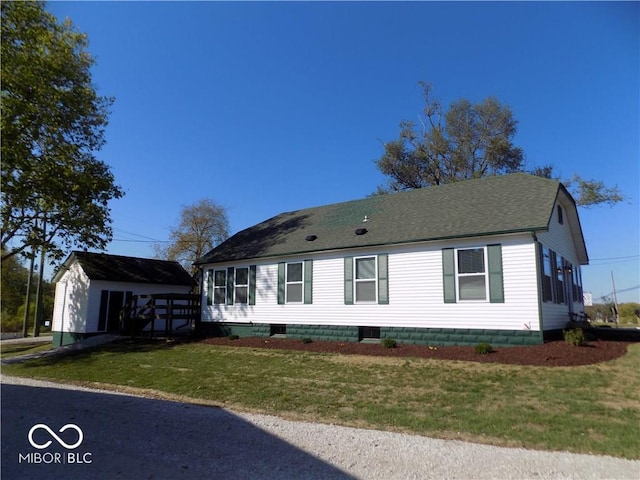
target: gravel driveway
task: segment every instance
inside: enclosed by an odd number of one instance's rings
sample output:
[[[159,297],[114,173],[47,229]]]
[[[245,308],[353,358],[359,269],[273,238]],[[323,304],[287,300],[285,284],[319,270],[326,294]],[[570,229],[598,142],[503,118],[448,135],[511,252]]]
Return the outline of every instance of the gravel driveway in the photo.
[[[607,457],[505,448],[454,441],[447,441],[411,435],[284,420],[277,417],[230,412],[223,409],[148,399],[21,378],[2,376],[2,472],[14,478],[56,478],[55,471],[44,466],[17,465],[17,448],[12,443],[23,445],[31,424],[46,420],[59,425],[73,421],[85,429],[86,447],[93,450],[93,468],[76,477],[70,470],[60,470],[61,478],[80,478],[88,473],[93,478],[147,478],[328,479],[537,479],[640,479],[640,462]],[[36,398],[39,392],[51,410],[71,409],[59,419],[41,418]],[[90,434],[99,428],[101,438],[91,443]],[[109,460],[97,471],[101,455]],[[106,441],[105,426],[113,430]],[[7,427],[15,433],[14,437],[8,437]]]

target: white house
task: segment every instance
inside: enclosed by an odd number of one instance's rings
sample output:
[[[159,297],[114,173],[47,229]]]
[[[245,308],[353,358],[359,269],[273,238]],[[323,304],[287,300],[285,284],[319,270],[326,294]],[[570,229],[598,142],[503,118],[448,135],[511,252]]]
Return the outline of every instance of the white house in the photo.
[[[116,332],[120,331],[120,313],[126,303],[137,299],[138,296],[170,294],[188,294],[193,286],[193,279],[185,269],[177,262],[75,251],[67,258],[54,276],[53,281],[56,285],[52,328],[54,345],[65,345],[99,333]],[[160,328],[167,327],[165,322]],[[177,324],[172,328],[181,326]]]
[[[580,266],[589,263],[575,202],[560,182],[524,174],[514,174],[485,178],[284,213],[239,232],[201,258],[196,264],[202,269],[201,329],[211,335],[270,336],[357,341],[373,338],[393,338],[401,342],[434,345],[473,344],[483,341],[496,345],[536,344],[564,327],[572,315],[582,313],[583,303]]]

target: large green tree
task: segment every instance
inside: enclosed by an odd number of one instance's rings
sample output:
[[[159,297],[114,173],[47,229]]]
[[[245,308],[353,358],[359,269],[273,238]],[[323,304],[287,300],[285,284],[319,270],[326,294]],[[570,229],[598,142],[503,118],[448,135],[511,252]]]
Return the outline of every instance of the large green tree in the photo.
[[[157,257],[180,262],[186,269],[195,273],[193,263],[228,237],[229,231],[229,224],[226,209],[212,200],[208,199],[201,199],[196,203],[183,207],[180,214],[180,220],[177,226],[170,229],[169,242],[165,244],[158,244],[154,245]]]
[[[22,330],[24,318],[26,295],[29,269],[22,265],[18,256],[8,258],[0,263],[0,331],[5,332],[16,332]],[[42,318],[46,320],[52,318],[54,298],[54,288],[52,284],[43,280],[41,285],[42,291],[42,301],[41,306]],[[35,288],[31,293],[30,312],[29,316],[33,318],[35,311]],[[40,279],[34,274],[32,284],[37,284]]]
[[[16,257],[0,262],[0,296],[1,308],[0,317],[3,322],[8,318],[16,315],[18,308],[24,304],[26,291],[27,279],[30,271],[22,265]]]
[[[92,83],[91,70],[94,60],[87,50],[88,42],[86,35],[77,31],[69,20],[60,23],[46,10],[44,2],[10,2],[1,3],[1,79],[2,83],[1,146],[2,163],[1,240],[3,259],[43,248],[55,258],[60,258],[70,248],[104,248],[112,236],[109,201],[124,195],[107,165],[94,155],[105,143],[104,132],[113,98],[98,96]]]
[[[407,121],[400,122],[400,133],[397,139],[384,144],[384,153],[375,163],[388,180],[387,185],[378,189],[378,193],[419,188],[494,175],[525,171],[523,150],[512,143],[518,127],[510,109],[492,96],[475,105],[464,98],[452,103],[447,111],[443,110],[441,103],[433,97],[431,84],[420,82],[425,99],[424,116],[419,122]],[[614,204],[624,200],[624,196],[614,187],[607,187],[602,181],[588,180],[574,174],[571,178],[563,180],[580,206],[587,206],[605,203]],[[553,177],[553,166],[544,165],[529,172],[546,177]]]

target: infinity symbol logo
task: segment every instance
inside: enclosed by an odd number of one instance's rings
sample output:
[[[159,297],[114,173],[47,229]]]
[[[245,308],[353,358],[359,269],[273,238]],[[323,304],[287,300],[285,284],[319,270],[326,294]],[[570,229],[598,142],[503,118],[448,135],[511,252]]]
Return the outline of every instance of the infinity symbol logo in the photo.
[[[39,429],[44,429],[63,447],[71,450],[76,448],[83,442],[83,432],[76,424],[66,424],[58,431],[61,433],[69,429],[74,429],[78,434],[78,439],[76,443],[68,444],[63,440],[45,424],[36,424],[29,430],[28,439],[32,446],[37,449],[45,449],[53,442],[50,440],[40,445],[33,440],[33,433]]]

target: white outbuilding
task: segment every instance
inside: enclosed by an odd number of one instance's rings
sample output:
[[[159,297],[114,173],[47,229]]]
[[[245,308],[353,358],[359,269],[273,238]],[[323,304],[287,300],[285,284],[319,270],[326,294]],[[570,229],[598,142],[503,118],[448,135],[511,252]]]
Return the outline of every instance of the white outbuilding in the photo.
[[[118,333],[121,329],[121,312],[126,305],[132,305],[135,310],[140,298],[151,304],[159,297],[163,299],[187,298],[194,285],[194,279],[178,262],[95,253],[74,251],[57,270],[53,280],[56,285],[52,327],[53,344],[57,346],[69,344],[97,334],[108,333]],[[184,319],[171,325],[171,329],[187,328],[188,320]],[[146,326],[147,330],[152,319],[148,317]]]

